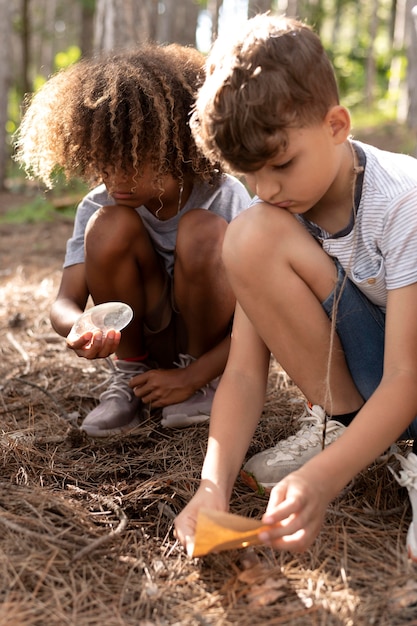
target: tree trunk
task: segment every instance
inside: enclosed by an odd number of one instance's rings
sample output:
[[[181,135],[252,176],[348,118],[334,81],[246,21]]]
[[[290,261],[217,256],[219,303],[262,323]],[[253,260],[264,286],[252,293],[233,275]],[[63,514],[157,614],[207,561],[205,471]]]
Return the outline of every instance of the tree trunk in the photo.
[[[8,161],[8,149],[7,142],[6,125],[8,117],[8,96],[11,79],[10,70],[10,50],[11,46],[10,35],[12,27],[12,3],[8,0],[0,0],[0,14],[2,18],[0,21],[0,40],[2,43],[2,53],[0,56],[0,147],[0,189],[4,191],[6,176],[6,168]]]
[[[94,22],[95,10],[92,4],[82,3],[81,12],[81,26],[80,41],[81,57],[89,57],[93,54],[94,46]]]
[[[207,9],[209,13],[211,18],[212,26],[211,38],[213,43],[217,39],[219,31],[219,17],[220,9],[222,5],[222,0],[207,0]]]
[[[196,0],[166,0],[160,4],[158,20],[157,42],[164,43],[176,42],[182,45],[196,45],[196,35],[198,15],[200,8]]]
[[[248,5],[248,18],[250,18],[257,14],[262,13],[266,13],[272,9],[272,0],[249,0]]]
[[[393,100],[395,100],[397,120],[401,123],[405,122],[407,118],[408,97],[406,83],[402,80],[403,64],[403,51],[406,45],[407,0],[397,0],[395,6],[395,12],[392,20],[393,24],[392,29],[392,48],[393,52],[390,67],[390,74],[388,92]]]
[[[29,74],[30,44],[30,35],[29,0],[22,0],[22,17],[21,38],[22,60],[22,94],[23,96],[28,93],[31,89]]]
[[[366,73],[365,80],[365,97],[367,106],[372,106],[374,89],[376,78],[376,68],[374,52],[374,42],[377,34],[378,24],[378,0],[373,0],[372,11],[369,28],[370,39],[370,43],[367,50],[365,72]]]
[[[408,35],[408,40],[409,42],[407,47],[408,53],[408,69],[407,74],[408,96],[409,102],[407,120],[409,127],[414,130],[417,129],[417,0],[408,0],[407,5],[407,16],[406,23],[410,25]]]
[[[94,51],[107,51],[129,47],[141,41],[154,38],[155,30],[152,26],[155,22],[155,16],[158,10],[158,0],[144,0],[140,2],[133,0],[97,0],[94,33]]]
[[[95,23],[95,50],[110,50],[130,47],[142,41],[153,40],[162,43],[176,42],[185,45],[196,45],[196,35],[199,6],[196,0],[166,0],[162,1],[154,0],[103,0],[97,0]]]

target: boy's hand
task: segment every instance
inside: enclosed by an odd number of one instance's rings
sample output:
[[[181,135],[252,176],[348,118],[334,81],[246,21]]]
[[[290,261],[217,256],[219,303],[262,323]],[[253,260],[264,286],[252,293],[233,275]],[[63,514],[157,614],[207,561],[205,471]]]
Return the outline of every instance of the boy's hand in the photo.
[[[88,359],[105,358],[109,356],[115,352],[120,342],[121,335],[120,331],[110,330],[104,333],[100,330],[95,331],[88,331],[81,335],[77,335],[71,331],[66,339],[67,347],[73,350],[77,355]]]
[[[331,498],[327,495],[326,490],[322,482],[312,480],[312,477],[302,469],[287,476],[272,489],[266,512],[261,519],[264,524],[275,524],[274,528],[269,532],[260,534],[260,539],[275,548],[284,549],[293,552],[302,552],[310,547],[319,533],[322,526],[326,510]]]
[[[175,535],[187,552],[188,556],[192,556],[194,550],[196,526],[198,513],[201,508],[207,508],[211,510],[224,511],[228,511],[228,506],[226,500],[221,495],[217,487],[210,481],[206,480],[202,480],[198,490],[191,500],[179,515],[175,518]]]

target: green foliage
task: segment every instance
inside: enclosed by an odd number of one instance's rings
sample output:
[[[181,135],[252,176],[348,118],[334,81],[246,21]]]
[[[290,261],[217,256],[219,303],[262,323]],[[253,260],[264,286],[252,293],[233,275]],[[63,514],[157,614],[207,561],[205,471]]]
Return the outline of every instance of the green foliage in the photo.
[[[52,221],[54,213],[54,206],[42,196],[38,196],[31,201],[20,206],[19,208],[8,211],[0,217],[0,223],[12,223],[16,224],[41,222],[48,221]]]
[[[79,47],[74,45],[69,47],[65,50],[57,53],[55,56],[55,66],[56,70],[64,69],[64,68],[69,66],[76,62],[80,59],[81,55],[81,50]]]
[[[20,93],[17,84],[13,84],[9,90],[8,119],[6,123],[7,139],[7,145],[10,146],[10,158],[12,155],[12,148],[15,134],[18,128],[20,121],[22,102]],[[55,55],[54,64],[55,72],[63,69],[78,61],[81,56],[81,50],[77,45],[73,45],[64,50],[60,51]],[[33,80],[33,91],[35,92],[45,83],[46,79],[42,74],[36,74]],[[12,163],[10,163],[10,169],[11,169]]]
[[[43,195],[37,195],[36,197],[19,207],[8,211],[0,216],[0,223],[14,224],[33,223],[38,223],[52,221],[58,214],[53,203]],[[76,206],[74,205],[59,209],[59,215],[74,218]]]

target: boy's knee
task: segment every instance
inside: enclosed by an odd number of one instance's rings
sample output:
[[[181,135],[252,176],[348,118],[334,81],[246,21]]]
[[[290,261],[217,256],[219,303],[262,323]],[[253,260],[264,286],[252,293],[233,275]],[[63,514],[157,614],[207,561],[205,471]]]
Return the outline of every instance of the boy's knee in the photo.
[[[229,224],[228,228],[225,234],[222,250],[222,259],[227,270],[232,271],[238,271],[248,264],[252,263],[251,257],[254,250],[259,249],[258,246],[264,245],[262,238],[257,237],[257,229],[252,219],[249,219],[249,215],[242,219],[245,213],[243,213]]]

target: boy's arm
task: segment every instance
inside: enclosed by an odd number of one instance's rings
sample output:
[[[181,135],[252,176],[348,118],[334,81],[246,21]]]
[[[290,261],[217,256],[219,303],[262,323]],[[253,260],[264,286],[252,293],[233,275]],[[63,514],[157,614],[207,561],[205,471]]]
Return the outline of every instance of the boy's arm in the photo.
[[[198,511],[202,506],[218,510],[227,510],[233,486],[263,409],[269,366],[270,353],[241,308],[237,305],[235,315],[229,356],[225,371],[215,395],[211,415],[208,445],[202,471],[202,479],[198,491],[184,510],[177,518],[175,523],[177,536],[190,554],[193,546],[196,520]]]
[[[283,479],[272,491],[267,510],[263,518],[264,523],[274,523],[278,526],[263,538],[276,547],[299,551],[308,548],[318,534],[328,504],[355,475],[365,468],[398,439],[417,415],[417,284],[389,291],[386,319],[384,371],[381,383],[341,437],[297,471]]]

